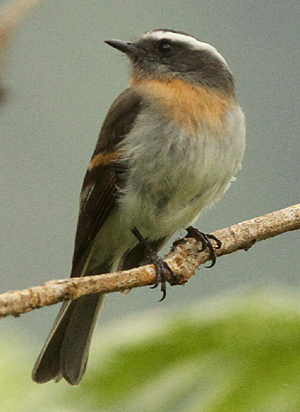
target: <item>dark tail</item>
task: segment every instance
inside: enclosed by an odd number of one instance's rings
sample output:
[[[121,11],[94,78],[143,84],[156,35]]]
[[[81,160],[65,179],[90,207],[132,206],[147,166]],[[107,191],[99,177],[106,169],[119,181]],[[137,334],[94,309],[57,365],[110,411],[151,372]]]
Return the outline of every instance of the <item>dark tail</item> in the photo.
[[[44,383],[52,379],[58,381],[62,378],[66,379],[71,385],[78,385],[81,381],[85,371],[87,363],[90,344],[96,320],[104,298],[104,294],[92,294],[80,298],[74,301],[64,303],[56,319],[46,342],[35,364],[32,375],[33,380],[38,383]],[[147,256],[148,252],[143,245],[139,243],[130,251],[124,255],[122,260],[119,265],[118,270],[123,270],[138,267],[141,263],[145,264],[149,259]],[[159,250],[168,239],[164,238],[148,243],[154,252]],[[97,268],[96,273],[105,273],[109,272],[109,267],[102,267]]]
[[[104,296],[103,294],[92,294],[80,298],[74,301],[64,303],[54,323],[53,327],[45,344],[35,364],[32,375],[33,380],[38,383],[44,383],[52,379],[58,381],[63,377],[72,385],[78,385],[83,377],[87,363],[90,344],[97,316],[102,304]]]

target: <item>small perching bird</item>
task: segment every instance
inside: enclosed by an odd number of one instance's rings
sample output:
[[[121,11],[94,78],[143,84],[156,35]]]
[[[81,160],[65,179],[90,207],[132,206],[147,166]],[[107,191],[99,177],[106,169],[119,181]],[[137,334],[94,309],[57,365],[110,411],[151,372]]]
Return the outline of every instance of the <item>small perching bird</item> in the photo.
[[[97,144],[83,182],[71,276],[77,277],[133,268],[152,260],[157,269],[157,283],[161,283],[164,298],[165,292],[165,270],[170,269],[156,254],[177,230],[189,227],[189,233],[194,232],[190,226],[197,218],[201,210],[219,200],[227,190],[233,177],[240,167],[245,147],[245,135],[244,116],[236,98],[233,76],[224,58],[211,46],[183,32],[159,29],[147,32],[138,41],[126,42],[111,40],[106,43],[126,54],[130,60],[132,70],[129,87],[115,100],[104,121]],[[86,368],[90,343],[98,313],[103,301],[104,294],[92,294],[64,303],[34,368],[33,379],[40,383],[65,378],[71,385],[79,385]]]

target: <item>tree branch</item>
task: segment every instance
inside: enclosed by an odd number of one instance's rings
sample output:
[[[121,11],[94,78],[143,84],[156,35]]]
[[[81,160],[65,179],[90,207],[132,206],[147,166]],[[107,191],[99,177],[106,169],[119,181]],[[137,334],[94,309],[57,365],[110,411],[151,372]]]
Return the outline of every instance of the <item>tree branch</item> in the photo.
[[[152,264],[138,268],[125,271],[78,278],[71,278],[60,280],[54,280],[47,282],[43,285],[34,287],[19,291],[10,291],[0,295],[0,318],[10,315],[16,316],[44,306],[48,306],[69,299],[73,300],[87,294],[101,292],[107,293],[122,291],[155,283],[155,269]],[[224,229],[219,230],[213,233],[222,243],[222,247],[215,251],[219,257],[242,249],[247,250],[257,242],[273,237],[285,232],[300,229],[300,204],[298,204],[266,215],[242,222]],[[201,242],[189,238],[177,241],[165,259],[176,274],[176,278],[169,276],[168,280],[171,285],[186,283],[195,273],[198,266],[204,263],[209,259],[208,251],[200,252]]]
[[[12,0],[3,7],[1,8],[0,13],[0,72],[1,76],[4,63],[4,58],[5,52],[8,47],[13,35],[15,28],[17,27],[28,12],[32,8],[39,3],[40,0]],[[0,101],[4,99],[5,95],[3,86],[0,83]]]

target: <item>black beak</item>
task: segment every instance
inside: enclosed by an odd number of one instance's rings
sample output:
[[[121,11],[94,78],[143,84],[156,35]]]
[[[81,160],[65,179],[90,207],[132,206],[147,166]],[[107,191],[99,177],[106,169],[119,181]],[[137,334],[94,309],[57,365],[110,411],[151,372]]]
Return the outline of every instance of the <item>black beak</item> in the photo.
[[[135,52],[135,48],[132,42],[124,42],[116,40],[107,40],[104,42],[111,46],[124,53],[129,55],[134,53]]]

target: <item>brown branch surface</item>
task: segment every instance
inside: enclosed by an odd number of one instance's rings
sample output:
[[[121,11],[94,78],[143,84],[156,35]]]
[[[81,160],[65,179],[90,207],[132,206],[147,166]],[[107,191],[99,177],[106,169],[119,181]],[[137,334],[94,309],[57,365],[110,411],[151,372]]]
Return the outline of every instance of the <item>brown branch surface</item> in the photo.
[[[29,10],[40,2],[40,0],[12,0],[3,7],[1,8],[0,13],[0,69],[2,75],[2,70],[4,62],[4,56],[5,52],[8,47],[13,35],[15,28],[18,26]],[[3,89],[0,84],[0,100],[4,99],[4,93]]]
[[[117,291],[122,291],[155,283],[155,270],[153,264],[126,271],[79,278],[71,278],[60,280],[54,280],[47,282],[43,285],[34,287],[19,291],[11,291],[0,295],[0,317],[11,315],[16,316],[44,306],[52,305],[65,300],[78,298],[86,294],[100,292],[109,293]],[[242,249],[247,250],[255,243],[289,231],[300,229],[300,204],[293,206],[216,231],[214,235],[222,241],[222,247],[215,251],[219,257]],[[208,251],[200,252],[201,244],[194,239],[180,239],[165,260],[177,275],[175,279],[170,276],[168,280],[172,285],[185,283],[194,275],[198,266],[206,262],[209,258]]]

